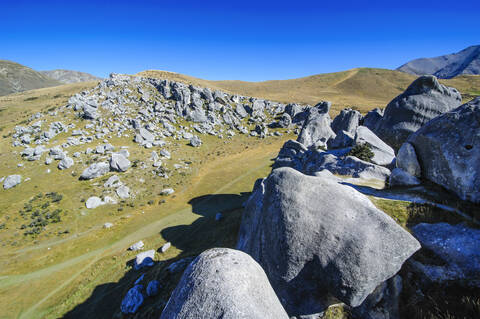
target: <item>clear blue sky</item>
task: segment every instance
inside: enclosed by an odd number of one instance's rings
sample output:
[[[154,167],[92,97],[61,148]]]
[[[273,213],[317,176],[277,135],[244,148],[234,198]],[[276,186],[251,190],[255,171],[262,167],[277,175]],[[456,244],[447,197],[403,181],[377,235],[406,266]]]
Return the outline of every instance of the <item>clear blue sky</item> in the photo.
[[[480,44],[480,1],[351,1],[258,1],[201,1],[176,0],[138,1],[104,1],[97,3],[90,1],[12,1],[0,0],[0,59],[12,60],[39,70],[60,68],[84,71],[104,77],[111,72],[134,73],[147,69],[162,69],[214,80],[235,79],[254,81],[292,78],[359,67],[395,68],[413,58],[437,56],[458,51],[470,45]]]

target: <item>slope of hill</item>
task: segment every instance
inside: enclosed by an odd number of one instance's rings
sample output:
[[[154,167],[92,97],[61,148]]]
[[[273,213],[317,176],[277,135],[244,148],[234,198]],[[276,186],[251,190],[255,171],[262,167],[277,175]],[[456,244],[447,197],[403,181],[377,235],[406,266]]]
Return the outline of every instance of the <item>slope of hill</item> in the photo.
[[[0,95],[6,95],[12,93],[46,87],[56,86],[61,84],[61,82],[55,80],[30,68],[17,63],[5,60],[0,60]]]
[[[401,66],[397,70],[416,75],[434,75],[440,78],[448,79],[460,75],[476,75],[480,74],[480,45],[475,46],[471,46],[459,52],[432,58],[422,58],[413,60]]]
[[[361,112],[365,112],[376,107],[384,107],[396,96],[403,92],[416,76],[402,72],[383,69],[367,68],[357,68],[351,70],[333,73],[320,74],[301,78],[286,80],[276,80],[260,82],[250,82],[230,80],[224,81],[210,81],[172,72],[149,70],[138,73],[138,75],[158,78],[162,78],[210,88],[247,96],[269,99],[286,103],[304,103],[313,105],[322,100],[328,100],[332,102],[332,112],[336,113],[346,107],[357,107]],[[441,80],[443,84],[456,87],[463,95],[467,99],[480,94],[480,76],[464,75],[453,79]]]
[[[102,79],[88,73],[78,71],[59,69],[44,71],[39,72],[55,80],[68,84],[73,83],[82,82],[97,81]]]

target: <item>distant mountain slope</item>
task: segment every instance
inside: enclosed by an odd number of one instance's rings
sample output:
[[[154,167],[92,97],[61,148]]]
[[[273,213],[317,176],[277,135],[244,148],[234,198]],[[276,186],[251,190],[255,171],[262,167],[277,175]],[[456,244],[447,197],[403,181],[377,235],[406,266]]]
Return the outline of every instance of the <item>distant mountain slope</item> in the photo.
[[[396,96],[403,92],[416,77],[407,73],[383,69],[365,68],[357,68],[351,70],[333,73],[321,74],[301,78],[286,80],[276,80],[260,82],[250,82],[230,80],[222,81],[210,81],[172,72],[151,70],[138,73],[137,75],[151,77],[168,79],[198,86],[207,87],[246,96],[250,96],[288,103],[292,102],[314,104],[321,100],[328,100],[333,103],[332,108],[334,113],[345,107],[356,106],[361,112],[365,112],[376,107],[384,107]],[[447,80],[440,80],[444,85],[456,87],[467,99],[480,94],[480,76],[470,76],[466,75]]]
[[[0,60],[0,96],[2,95],[34,89],[55,86],[62,84],[62,83],[44,75],[30,68],[14,62],[5,60]]]
[[[413,60],[401,66],[397,70],[416,75],[424,75],[429,74],[434,75],[440,78],[446,79],[454,77],[458,75],[476,75],[480,74],[480,45],[475,46],[471,46],[457,53],[431,58],[422,58]]]
[[[97,81],[102,79],[88,73],[76,71],[60,69],[55,69],[57,70],[43,71],[39,72],[53,79],[67,84],[72,83],[82,82]]]

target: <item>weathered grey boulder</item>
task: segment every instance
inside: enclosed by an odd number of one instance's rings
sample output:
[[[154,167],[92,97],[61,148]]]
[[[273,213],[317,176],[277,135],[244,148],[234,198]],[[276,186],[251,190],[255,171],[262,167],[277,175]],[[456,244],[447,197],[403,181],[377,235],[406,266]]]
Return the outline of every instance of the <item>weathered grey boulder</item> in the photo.
[[[202,142],[200,138],[196,135],[191,138],[190,137],[189,145],[194,146],[192,147],[197,147],[201,146]]]
[[[455,283],[473,287],[480,287],[480,230],[470,228],[463,224],[453,225],[442,223],[432,224],[422,223],[413,227],[412,231],[415,237],[419,240],[423,247],[429,250],[443,261],[446,265],[423,265],[418,262],[412,261],[417,269],[421,271],[423,275],[431,281],[443,283],[444,282],[455,281]]]
[[[16,186],[21,183],[22,177],[21,175],[10,175],[6,177],[3,182],[3,186],[5,190],[8,189],[12,188]]]
[[[74,164],[74,160],[71,158],[67,156],[65,156],[59,163],[57,168],[61,170],[70,168]]]
[[[320,113],[314,109],[311,109],[308,117],[303,126],[298,138],[297,137],[297,141],[308,147],[325,147],[329,139],[335,138],[335,134],[332,130],[330,126],[331,122],[330,116],[326,113]]]
[[[144,141],[152,143],[153,142],[155,138],[153,134],[151,132],[144,128],[140,128],[139,130],[139,134]]]
[[[347,186],[338,183],[332,179],[305,175],[290,168],[275,169],[263,182],[257,184],[247,204],[242,220],[237,248],[250,254],[263,268],[282,303],[290,315],[308,314],[317,313],[324,310],[332,296],[353,307],[359,306],[376,287],[397,273],[405,260],[420,248],[419,243],[392,219],[374,206],[366,196]]]
[[[287,140],[282,147],[279,152],[278,156],[277,156],[273,165],[274,168],[281,167],[292,167],[297,169],[301,169],[303,164],[302,163],[303,158],[305,154],[308,150],[304,145],[296,141],[292,140]]]
[[[126,185],[122,185],[116,189],[116,194],[122,199],[126,199],[130,197],[130,191],[129,187],[125,186]]]
[[[271,318],[289,318],[271,287],[263,269],[248,255],[239,251],[223,248],[215,248],[206,251],[201,254],[188,266],[176,288],[173,292],[160,318],[165,319],[173,318],[177,319],[198,318],[213,319],[228,318],[232,319]]]
[[[389,183],[390,187],[401,186],[413,186],[421,184],[420,180],[402,169],[397,167],[393,169],[389,178]]]
[[[134,251],[140,250],[144,248],[144,244],[143,241],[139,241],[134,244],[132,244],[129,248],[129,250]]]
[[[336,149],[349,147],[353,145],[354,143],[355,134],[353,132],[353,134],[343,130],[339,131],[341,132],[338,132],[335,138],[328,141],[328,148],[331,149]]]
[[[464,200],[480,203],[480,96],[456,109],[437,117],[426,124],[408,139],[409,143],[413,145],[421,168],[422,177],[442,186],[456,194]]]
[[[282,128],[287,128],[291,126],[292,124],[292,119],[291,117],[288,113],[284,113],[280,118],[276,124],[278,124],[275,126]]]
[[[330,152],[311,152],[308,157],[304,159],[302,168],[298,170],[306,174],[313,175],[317,172],[323,170],[327,170],[335,174],[349,176],[356,178],[369,179],[377,179],[383,181],[387,181],[391,173],[388,168],[365,161],[359,159],[353,156],[341,156],[341,154],[336,155]]]
[[[110,165],[106,162],[99,162],[101,163],[96,163],[92,164],[83,171],[80,177],[81,180],[87,180],[99,177],[104,175],[108,173],[110,169]]]
[[[355,145],[364,144],[369,144],[374,155],[371,161],[375,164],[385,166],[391,164],[395,157],[395,153],[393,149],[374,134],[371,130],[364,126],[359,126],[356,131],[354,142]]]
[[[374,131],[376,126],[378,125],[377,123],[381,120],[384,114],[384,110],[379,108],[375,108],[367,113],[363,118],[361,122],[361,126],[362,125],[369,128],[370,130]]]
[[[155,251],[156,250],[148,250],[137,254],[135,261],[134,268],[137,270],[146,267],[150,267],[154,265]]]
[[[86,208],[91,209],[93,209],[105,204],[100,198],[96,196],[91,196],[93,197],[88,198],[86,202],[85,203]]]
[[[412,144],[405,142],[400,148],[397,155],[395,163],[397,167],[403,170],[409,174],[416,177],[421,177],[421,168],[417,158],[415,150]]]
[[[111,170],[116,171],[123,172],[127,171],[130,166],[131,166],[131,162],[122,154],[118,153],[113,153],[112,152],[111,157],[109,162]]]
[[[359,125],[362,116],[358,111],[348,108],[341,110],[340,114],[335,117],[331,124],[331,127],[335,134],[339,134],[341,131],[345,131],[351,134],[355,134],[356,130]]]
[[[139,307],[143,304],[144,298],[142,293],[143,287],[143,285],[136,285],[128,291],[121,304],[121,309],[122,313],[127,314],[132,314],[136,313]]]
[[[415,80],[405,91],[390,102],[385,109],[384,115],[378,123],[373,131],[378,136],[389,145],[395,149],[399,149],[409,136],[416,131],[430,120],[441,114],[449,111],[459,106],[462,100],[461,95],[456,89],[442,85],[438,81],[436,77],[430,76],[422,76]]]

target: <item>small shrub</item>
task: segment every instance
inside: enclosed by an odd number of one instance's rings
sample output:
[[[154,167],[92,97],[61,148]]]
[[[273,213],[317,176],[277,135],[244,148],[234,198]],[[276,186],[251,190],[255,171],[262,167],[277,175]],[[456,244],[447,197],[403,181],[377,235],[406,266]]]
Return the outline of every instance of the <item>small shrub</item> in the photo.
[[[366,143],[362,144],[358,144],[353,147],[349,152],[347,155],[352,156],[354,156],[364,161],[371,162],[371,161],[374,156],[374,154],[371,148],[370,144]]]

